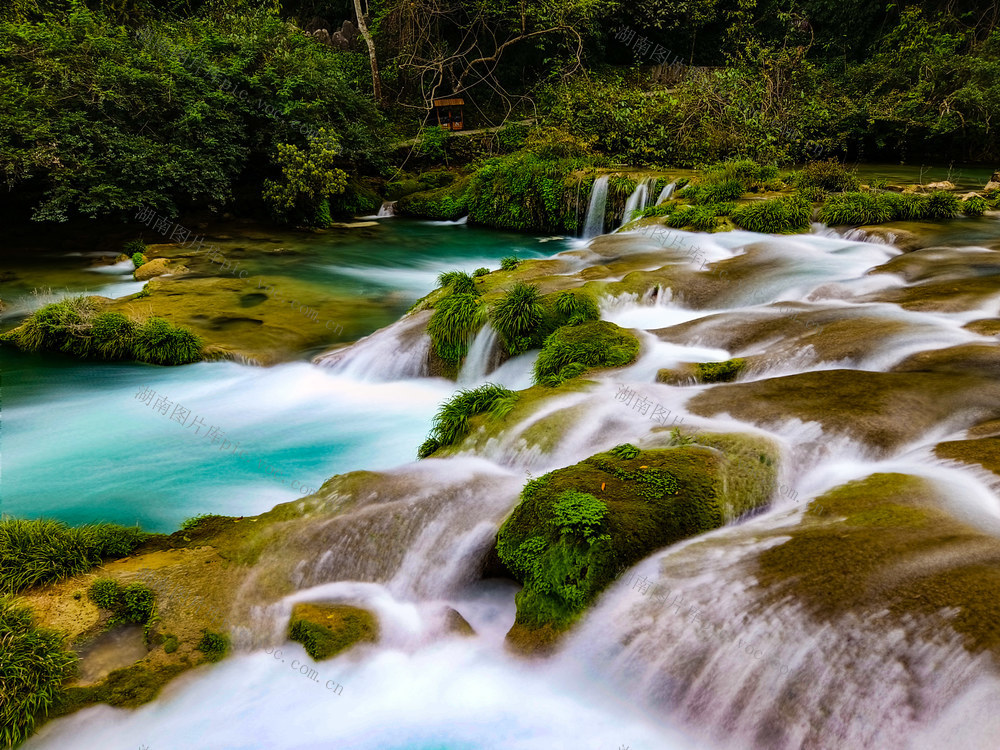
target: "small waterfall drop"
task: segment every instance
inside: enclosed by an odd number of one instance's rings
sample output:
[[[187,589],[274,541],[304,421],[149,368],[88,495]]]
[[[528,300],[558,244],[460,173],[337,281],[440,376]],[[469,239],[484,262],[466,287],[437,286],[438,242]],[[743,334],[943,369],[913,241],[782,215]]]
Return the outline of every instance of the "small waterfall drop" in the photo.
[[[591,239],[604,233],[604,223],[607,200],[609,175],[602,175],[595,180],[592,187],[589,205],[586,216],[583,239]]]
[[[349,346],[318,356],[313,360],[315,364],[332,369],[335,373],[370,382],[385,382],[400,379],[428,376],[427,358],[430,347],[430,338],[424,331],[430,316],[430,311],[423,311],[404,318],[389,326],[361,339]]]
[[[483,381],[496,364],[496,350],[497,334],[491,325],[487,323],[477,333],[469,349],[464,363],[457,379],[457,383],[462,386],[473,385]]]
[[[384,201],[376,216],[378,218],[383,218],[392,217],[396,215],[395,205],[396,207],[396,201]]]
[[[669,199],[672,195],[676,186],[676,182],[670,182],[661,191],[654,205],[658,205]]]
[[[623,214],[621,224],[619,228],[624,226],[631,221],[633,212],[646,208],[653,188],[656,182],[655,178],[649,177],[645,177],[638,181],[635,189],[628,199]]]

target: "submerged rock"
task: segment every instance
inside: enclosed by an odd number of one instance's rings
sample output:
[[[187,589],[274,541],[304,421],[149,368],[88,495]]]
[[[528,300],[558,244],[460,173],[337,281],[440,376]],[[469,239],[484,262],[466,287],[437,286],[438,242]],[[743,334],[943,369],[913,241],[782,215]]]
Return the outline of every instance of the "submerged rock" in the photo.
[[[143,264],[134,271],[134,278],[140,281],[147,280],[170,272],[168,260],[164,258],[156,258]]]
[[[378,638],[378,622],[373,614],[364,609],[342,604],[327,604],[299,603],[294,606],[289,622],[288,636],[290,640],[301,643],[312,659],[318,661],[328,659],[361,642],[376,642]]]

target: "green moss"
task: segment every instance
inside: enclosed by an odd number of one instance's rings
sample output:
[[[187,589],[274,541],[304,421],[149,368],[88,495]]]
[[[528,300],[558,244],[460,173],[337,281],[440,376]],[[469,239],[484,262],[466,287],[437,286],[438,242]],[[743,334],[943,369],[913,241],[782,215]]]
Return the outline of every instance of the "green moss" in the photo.
[[[547,337],[534,366],[535,383],[553,387],[592,368],[601,367],[620,367],[633,362],[639,353],[640,345],[634,335],[612,323],[604,321],[595,321],[573,326],[563,326]]]
[[[135,583],[122,587],[115,580],[108,578],[98,578],[91,585],[88,591],[89,598],[99,607],[113,612],[110,625],[127,622],[145,625],[152,619],[155,605],[155,593],[148,587],[140,583]]]
[[[301,643],[311,658],[316,661],[332,658],[343,651],[360,642],[376,642],[378,634],[378,625],[374,616],[366,610],[344,605],[330,605],[296,604],[289,622],[288,636],[290,640]]]
[[[500,529],[496,548],[501,559],[525,585],[517,597],[517,624],[528,629],[550,627],[560,630],[567,628],[614,578],[621,567],[631,565],[654,550],[718,526],[745,508],[764,505],[773,490],[774,470],[742,451],[731,457],[715,446],[692,445],[678,448],[640,450],[624,446],[591,457],[578,464],[552,472],[525,485],[519,504]],[[749,464],[754,490],[734,503],[729,487],[744,464]],[[750,438],[744,443],[771,456],[774,449]],[[724,448],[725,436],[715,436]]]
[[[53,708],[52,717],[68,714],[95,703],[103,703],[122,708],[135,708],[151,701],[156,698],[163,686],[186,668],[181,665],[171,665],[160,667],[154,670],[142,665],[134,665],[129,667],[113,671],[99,685],[79,688],[68,688]]]
[[[696,368],[696,374],[699,380],[704,383],[713,383],[730,382],[736,379],[746,366],[746,360],[742,358],[736,358],[725,361],[697,363]]]
[[[179,642],[177,637],[171,634],[166,634],[163,644],[163,649],[165,653],[170,654],[176,652],[179,646]]]
[[[202,636],[195,648],[204,654],[207,661],[219,661],[228,653],[230,646],[230,640],[226,634],[212,631],[206,629],[202,631]]]
[[[131,257],[133,264],[136,269],[140,267],[146,263],[147,259],[145,255],[141,252],[135,252]]]

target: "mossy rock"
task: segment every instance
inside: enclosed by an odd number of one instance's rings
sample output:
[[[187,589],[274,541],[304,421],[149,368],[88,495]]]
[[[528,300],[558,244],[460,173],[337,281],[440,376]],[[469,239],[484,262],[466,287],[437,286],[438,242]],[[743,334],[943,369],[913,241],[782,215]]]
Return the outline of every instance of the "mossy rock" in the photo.
[[[557,633],[566,630],[612,581],[623,567],[628,567],[655,550],[722,525],[727,521],[765,505],[774,491],[777,450],[771,442],[750,436],[704,435],[702,444],[640,450],[633,446],[602,453],[529,482],[522,492],[520,502],[498,532],[497,555],[525,585],[516,597],[517,615],[511,637],[522,650],[537,640],[540,648],[552,643]],[[531,634],[539,630],[539,640]]]
[[[58,697],[47,718],[54,718],[68,714],[92,704],[103,703],[122,708],[135,708],[155,699],[163,687],[176,676],[186,670],[187,666],[177,664],[160,666],[154,669],[139,664],[113,671],[100,683],[94,686],[68,688]]]
[[[758,606],[767,607],[792,597],[803,605],[810,616],[824,622],[837,621],[850,611],[866,617],[873,612],[886,612],[882,625],[887,631],[904,632],[914,626],[915,613],[936,633],[945,620],[963,637],[967,649],[974,652],[988,650],[1000,657],[1000,624],[996,616],[996,602],[1000,597],[1000,570],[996,565],[1000,550],[997,538],[954,519],[941,509],[942,501],[932,483],[921,478],[900,474],[876,474],[835,488],[811,502],[800,527],[791,531],[789,539],[760,553],[755,577],[766,592]]]
[[[1000,477],[1000,437],[985,437],[977,439],[941,442],[935,448],[935,453],[939,458],[973,464],[977,464]]]
[[[703,383],[718,383],[733,382],[746,367],[746,358],[735,358],[726,361],[697,363],[695,369],[699,381]]]
[[[543,385],[554,386],[595,368],[620,367],[633,363],[641,348],[638,339],[627,330],[607,321],[594,321],[577,325],[568,325],[560,327],[546,338],[535,364],[534,373],[536,382]]]
[[[163,258],[156,258],[147,262],[135,269],[133,277],[137,280],[142,281],[166,274],[169,270],[169,265],[167,259]]]
[[[375,642],[378,637],[378,624],[374,615],[363,609],[346,605],[326,605],[307,603],[299,603],[294,606],[289,623],[288,636],[290,640],[301,643],[312,659],[318,661],[329,659],[360,642]]]

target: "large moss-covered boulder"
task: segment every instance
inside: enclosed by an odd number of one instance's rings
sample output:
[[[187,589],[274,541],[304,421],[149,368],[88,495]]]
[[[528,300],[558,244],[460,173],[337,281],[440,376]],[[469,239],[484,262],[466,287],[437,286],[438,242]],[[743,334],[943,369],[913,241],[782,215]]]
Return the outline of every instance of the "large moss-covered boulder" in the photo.
[[[289,624],[289,639],[301,643],[307,652],[314,660],[319,661],[331,658],[360,642],[376,642],[378,635],[378,625],[375,616],[363,609],[347,605],[327,605],[307,603],[298,603],[293,609]]]
[[[498,532],[497,552],[500,558],[525,586],[517,596],[517,617],[509,638],[514,645],[530,651],[545,647],[570,625],[625,566],[630,566],[655,550],[722,525],[727,521],[766,504],[774,489],[777,447],[763,439],[741,435],[700,435],[697,443],[642,450],[627,444],[533,480],[524,487],[520,503]]]
[[[546,338],[534,367],[535,381],[541,385],[556,386],[593,368],[618,367],[629,364],[635,360],[640,350],[639,340],[627,330],[607,321],[594,321],[575,325],[568,325],[560,327]]]

